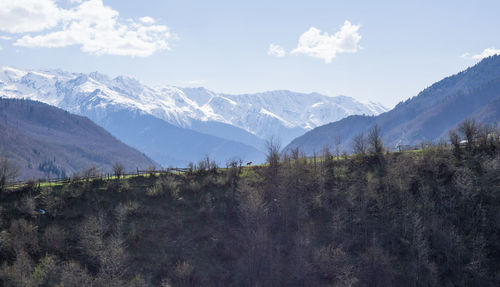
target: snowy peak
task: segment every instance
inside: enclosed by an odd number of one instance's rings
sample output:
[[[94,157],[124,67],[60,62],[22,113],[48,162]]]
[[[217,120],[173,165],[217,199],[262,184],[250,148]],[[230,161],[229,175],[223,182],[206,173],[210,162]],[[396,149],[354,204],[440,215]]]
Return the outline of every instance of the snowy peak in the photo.
[[[25,75],[27,74],[27,72],[13,68],[9,67],[1,67],[0,70],[1,74],[0,75],[0,79],[4,82],[18,81],[20,79]]]
[[[114,88],[119,90],[130,95],[139,94],[144,90],[144,86],[137,80],[133,78],[124,76],[119,76],[115,78],[114,77],[112,84]]]
[[[216,94],[202,87],[197,87],[199,88],[181,88],[182,92],[183,92],[189,97],[196,102],[198,106],[202,106],[208,103]]]
[[[111,82],[109,77],[106,75],[100,73],[96,71],[89,74],[88,73],[88,77],[95,80],[95,81],[107,84]]]
[[[181,88],[170,86],[150,87],[131,77],[121,76],[112,79],[106,75],[96,72],[85,74],[68,73],[56,70],[23,70],[7,67],[0,67],[0,95],[6,97],[27,98],[47,103],[95,119],[103,119],[109,111],[131,110],[150,115],[180,127],[190,128],[194,122],[216,122],[233,126],[244,130],[262,139],[268,139],[273,136],[281,137],[286,145],[288,140],[318,126],[339,120],[350,115],[357,114],[376,115],[388,110],[381,105],[374,103],[363,103],[352,98],[344,96],[331,97],[315,93],[305,94],[282,90],[250,94],[233,95],[218,93],[202,88]]]

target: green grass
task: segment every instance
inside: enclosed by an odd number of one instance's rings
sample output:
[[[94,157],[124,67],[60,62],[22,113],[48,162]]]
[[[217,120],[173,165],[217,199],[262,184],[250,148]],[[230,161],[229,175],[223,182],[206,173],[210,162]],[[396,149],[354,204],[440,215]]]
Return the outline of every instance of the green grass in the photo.
[[[56,187],[63,186],[69,183],[74,182],[90,182],[96,179],[107,181],[110,180],[115,180],[119,179],[116,175],[112,175],[108,177],[104,176],[100,178],[90,179],[88,178],[72,179],[57,181],[36,181],[36,184],[43,188],[46,187]],[[157,177],[162,175],[166,173],[175,174],[179,175],[185,173],[185,171],[174,170],[172,171],[155,171],[147,173],[135,174],[129,174],[121,176],[120,179],[131,179],[138,177],[150,178],[152,174]],[[243,177],[249,175],[255,175],[255,169],[269,166],[268,162],[261,164],[257,164],[246,166],[241,166],[241,176]],[[390,153],[397,155],[406,153],[411,154],[419,154],[423,153],[428,149],[410,149],[412,150],[398,151],[391,151]],[[308,165],[316,161],[316,163],[321,163],[325,161],[325,158],[321,156],[317,156],[316,158],[312,157],[308,157],[306,158]],[[29,182],[25,182],[21,183],[17,183],[8,187],[8,189],[13,190],[22,188],[26,186]],[[336,156],[332,155],[332,160],[336,161],[340,161],[345,159],[345,155],[340,155]],[[351,158],[356,155],[348,155],[347,158]],[[228,168],[217,168],[222,171]]]

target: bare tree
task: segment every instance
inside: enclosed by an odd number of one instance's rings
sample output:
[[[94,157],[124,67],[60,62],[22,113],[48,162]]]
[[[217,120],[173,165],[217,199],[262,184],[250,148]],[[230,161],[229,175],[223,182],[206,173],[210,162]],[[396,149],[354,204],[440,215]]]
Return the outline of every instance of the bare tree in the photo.
[[[365,137],[363,133],[360,133],[354,137],[353,140],[353,152],[356,154],[360,154],[362,155],[366,153],[366,141]]]
[[[20,249],[22,250],[16,251],[16,258],[14,262],[10,265],[5,264],[1,268],[0,273],[2,281],[10,284],[5,284],[8,286],[27,286],[27,282],[30,275],[32,271],[34,264],[29,254],[24,249]]]
[[[452,145],[455,156],[458,157],[460,156],[460,137],[456,131],[454,130],[450,130],[449,133],[449,138]]]
[[[475,121],[477,120],[468,118],[461,122],[458,127],[458,131],[464,136],[466,141],[467,141],[466,145],[467,151],[471,151],[479,132],[479,127],[480,125]]]
[[[36,202],[34,197],[29,195],[27,195],[22,198],[20,207],[19,208],[20,212],[31,217],[35,218],[38,214],[36,206]]]
[[[91,275],[87,272],[86,268],[81,267],[79,263],[75,261],[70,261],[64,263],[62,267],[61,274],[61,283],[57,286],[93,286],[93,279]]]
[[[119,163],[115,163],[112,168],[113,168],[114,175],[119,179],[120,178],[123,176],[125,168],[123,164]]]
[[[480,124],[478,128],[477,141],[480,150],[485,151],[490,149],[494,146],[495,130],[492,126]]]
[[[272,236],[269,231],[270,230],[269,205],[265,203],[265,195],[263,190],[252,190],[252,187],[245,182],[238,188],[240,195],[238,198],[240,201],[240,211],[241,229],[236,235],[246,248],[241,250],[244,255],[239,258],[236,264],[236,278],[237,282],[247,282],[249,286],[265,286],[269,279],[271,271],[270,264],[272,253]]]
[[[340,135],[336,135],[334,139],[335,151],[335,156],[338,157],[340,156],[340,149],[342,145],[342,136]]]
[[[383,144],[381,137],[381,131],[380,127],[376,124],[375,125],[371,127],[368,133],[368,137],[367,139],[369,147],[369,151],[376,154],[380,154],[382,153],[384,149]]]
[[[0,158],[0,192],[1,192],[5,189],[7,185],[14,181],[18,176],[19,172],[18,168],[13,165],[7,158]]]
[[[82,178],[89,180],[91,178],[99,177],[102,174],[97,166],[91,166],[87,168],[80,172]]]
[[[267,154],[267,162],[269,163],[270,167],[275,167],[278,165],[280,157],[280,148],[281,148],[280,144],[276,138],[272,138],[266,142]]]

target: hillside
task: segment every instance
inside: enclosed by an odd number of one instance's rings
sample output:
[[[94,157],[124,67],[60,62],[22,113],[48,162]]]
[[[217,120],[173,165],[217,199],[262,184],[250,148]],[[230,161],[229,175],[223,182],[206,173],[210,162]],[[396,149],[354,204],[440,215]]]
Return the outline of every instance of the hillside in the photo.
[[[102,128],[98,126],[85,117],[74,115],[62,110],[43,103],[27,100],[5,99],[0,98],[0,157],[8,157],[20,170],[20,179],[30,178],[63,177],[93,166],[99,167],[104,172],[111,172],[113,163],[122,163],[127,171],[134,171],[138,168],[143,169],[158,165],[143,154],[119,141]]]
[[[223,168],[201,166],[183,173],[164,173],[118,179],[75,180],[68,184],[42,187],[31,183],[17,189],[0,190],[0,285],[7,286],[365,286],[499,286],[500,254],[500,193],[500,143],[496,140],[483,145],[454,149],[443,145],[416,152],[370,154],[338,158],[324,153],[321,159],[302,158],[295,154],[281,157],[271,152],[269,165],[256,167],[240,167],[236,164]]]
[[[315,93],[306,94],[287,91],[272,91],[254,94],[232,95],[213,92],[203,88],[180,88],[171,86],[149,87],[132,78],[121,76],[114,78],[98,73],[77,74],[54,70],[21,70],[3,66],[0,70],[0,96],[14,98],[27,98],[47,103],[76,114],[85,116],[104,127],[122,141],[139,149],[164,166],[175,165],[183,165],[192,160],[192,151],[196,149],[197,154],[205,154],[223,163],[235,155],[240,155],[245,160],[257,162],[264,158],[263,154],[257,155],[259,151],[265,151],[265,142],[273,137],[278,138],[284,146],[294,138],[315,127],[355,114],[375,115],[387,110],[377,103],[363,103],[346,96],[331,97]],[[136,141],[144,132],[148,132],[146,125],[153,117],[158,126],[163,121],[162,130],[172,130],[175,125],[178,137],[170,139],[176,142],[176,153],[163,147],[164,141]],[[114,124],[126,117],[134,121],[140,129],[126,129],[119,133],[115,133],[122,128]],[[226,149],[230,144],[232,153],[226,156],[217,151]],[[198,142],[208,142],[212,144],[204,146],[193,142],[193,137]],[[179,128],[189,130],[180,132]],[[182,134],[189,135],[185,139]]]
[[[101,122],[103,127],[118,138],[123,139],[127,139],[128,144],[140,150],[161,164],[166,167],[186,167],[191,162],[196,162],[207,156],[212,160],[216,160],[220,165],[236,158],[244,161],[263,162],[265,159],[264,153],[249,145],[234,141],[228,140],[218,137],[200,133],[189,129],[180,128],[150,115],[144,114],[138,111],[134,112],[125,110],[108,113],[106,121]],[[235,132],[234,136],[239,135]]]
[[[382,129],[383,141],[389,148],[394,148],[401,144],[417,145],[422,142],[447,140],[447,131],[455,126],[467,117],[473,117],[486,123],[497,125],[499,118],[498,101],[500,97],[500,56],[493,56],[483,60],[474,66],[455,75],[446,78],[425,89],[416,96],[404,102],[400,103],[392,110],[374,117],[364,116],[353,116],[317,128],[295,139],[288,145],[287,149],[299,148],[309,154],[320,151],[325,146],[333,147],[336,137],[340,136],[342,140],[341,148],[347,151],[350,150],[353,137],[361,133],[366,133],[370,127],[376,124]]]

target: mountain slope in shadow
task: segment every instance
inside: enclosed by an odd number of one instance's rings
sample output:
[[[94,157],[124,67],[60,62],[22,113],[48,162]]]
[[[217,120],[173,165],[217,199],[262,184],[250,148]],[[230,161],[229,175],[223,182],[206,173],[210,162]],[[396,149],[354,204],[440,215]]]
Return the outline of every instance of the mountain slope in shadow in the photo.
[[[20,171],[20,179],[51,177],[63,177],[93,166],[97,167],[103,172],[111,172],[113,164],[120,163],[124,166],[126,171],[133,171],[159,165],[144,154],[126,145],[114,137],[108,132],[85,117],[74,115],[55,107],[42,103],[28,100],[6,99],[0,98],[0,157],[8,157]]]

